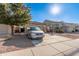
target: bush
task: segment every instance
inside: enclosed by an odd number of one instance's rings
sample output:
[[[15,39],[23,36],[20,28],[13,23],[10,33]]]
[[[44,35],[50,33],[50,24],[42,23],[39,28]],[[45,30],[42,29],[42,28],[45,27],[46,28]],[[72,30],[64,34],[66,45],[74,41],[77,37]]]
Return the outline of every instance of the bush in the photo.
[[[59,28],[61,29],[56,29],[55,32],[58,33],[64,33],[63,29]]]

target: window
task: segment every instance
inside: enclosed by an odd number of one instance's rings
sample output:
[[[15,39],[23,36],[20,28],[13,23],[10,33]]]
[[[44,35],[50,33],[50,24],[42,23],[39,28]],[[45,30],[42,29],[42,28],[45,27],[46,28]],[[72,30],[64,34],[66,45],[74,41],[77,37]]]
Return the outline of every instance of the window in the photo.
[[[39,27],[30,27],[30,30],[36,31],[41,30]]]

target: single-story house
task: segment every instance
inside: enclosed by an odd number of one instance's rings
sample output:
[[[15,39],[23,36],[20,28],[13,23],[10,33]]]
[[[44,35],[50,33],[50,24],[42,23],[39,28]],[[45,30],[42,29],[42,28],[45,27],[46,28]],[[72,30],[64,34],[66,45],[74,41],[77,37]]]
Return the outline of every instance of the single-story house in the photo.
[[[0,24],[0,37],[5,36],[11,36],[11,29],[10,25]],[[14,31],[14,35],[17,34],[24,33],[25,35],[25,29],[27,29],[23,26],[14,26],[13,33]]]

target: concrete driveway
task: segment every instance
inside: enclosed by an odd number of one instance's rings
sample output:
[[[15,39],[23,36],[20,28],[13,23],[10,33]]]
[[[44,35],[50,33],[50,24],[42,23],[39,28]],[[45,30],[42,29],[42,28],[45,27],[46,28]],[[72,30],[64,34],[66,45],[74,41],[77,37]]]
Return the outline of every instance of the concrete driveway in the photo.
[[[29,41],[33,44],[29,47],[27,48],[24,47],[26,47],[26,45],[23,47],[19,47],[19,45],[14,45],[16,46],[20,48],[24,48],[26,48],[19,50],[11,52],[0,54],[2,56],[79,56],[79,39],[71,40],[73,39],[61,36],[55,35],[46,34],[43,40],[35,40]],[[27,40],[23,41],[26,42],[26,41]],[[12,45],[12,44],[13,43],[9,44]],[[22,42],[21,46],[23,44]]]
[[[11,38],[9,39],[4,38],[0,38],[0,54],[3,53],[9,52],[13,51],[20,50],[27,48],[33,47],[35,45],[33,45],[31,40],[27,39],[25,35],[16,35]]]

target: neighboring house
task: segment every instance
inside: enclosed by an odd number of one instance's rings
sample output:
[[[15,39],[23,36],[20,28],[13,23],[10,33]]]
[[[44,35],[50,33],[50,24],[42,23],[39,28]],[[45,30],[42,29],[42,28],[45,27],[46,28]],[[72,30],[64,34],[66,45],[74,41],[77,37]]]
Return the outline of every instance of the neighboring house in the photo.
[[[76,24],[70,23],[64,23],[63,28],[64,26],[64,32],[75,32],[76,28]]]
[[[1,24],[0,25],[0,36],[11,35],[11,30],[9,25]]]
[[[54,21],[46,20],[43,22],[48,25],[50,27],[50,31],[51,30],[54,32],[58,31],[58,29],[62,28],[61,30],[63,30],[63,26],[63,22],[59,21],[61,22]]]
[[[79,25],[77,24],[71,23],[67,23],[60,21],[59,22],[55,21],[45,20],[44,23],[46,24],[55,32],[59,30],[63,31],[64,32],[74,32],[79,31]]]
[[[39,22],[31,21],[30,24],[30,26],[37,26],[41,28],[44,32],[47,32],[49,28],[47,25],[41,22]]]
[[[75,30],[76,28],[76,30],[74,31],[79,32],[79,24],[76,24]]]

